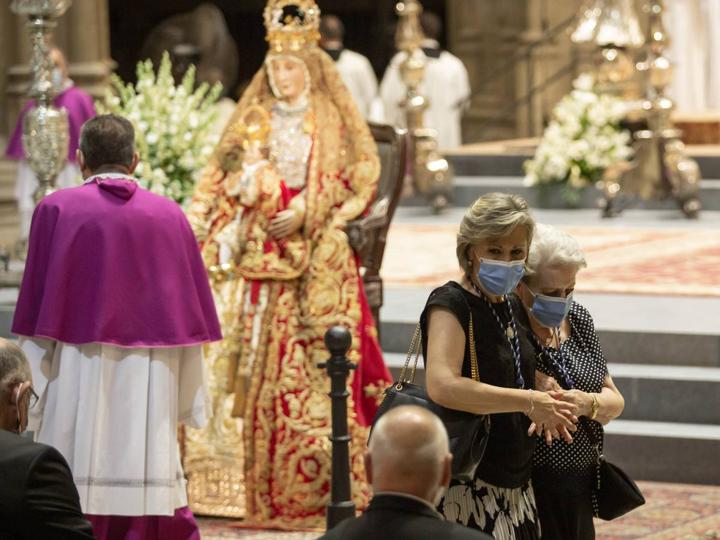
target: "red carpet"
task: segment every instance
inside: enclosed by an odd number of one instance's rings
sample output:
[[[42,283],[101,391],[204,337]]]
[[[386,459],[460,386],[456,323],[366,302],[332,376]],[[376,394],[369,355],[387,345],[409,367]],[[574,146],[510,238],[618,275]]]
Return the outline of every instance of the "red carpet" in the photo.
[[[645,229],[625,227],[573,227],[562,228],[577,238],[586,255],[589,266],[578,275],[577,290],[583,292],[664,295],[720,296],[720,232],[706,229]],[[431,287],[456,278],[458,274],[455,247],[456,226],[396,224],[390,230],[383,266],[382,274],[387,286]]]

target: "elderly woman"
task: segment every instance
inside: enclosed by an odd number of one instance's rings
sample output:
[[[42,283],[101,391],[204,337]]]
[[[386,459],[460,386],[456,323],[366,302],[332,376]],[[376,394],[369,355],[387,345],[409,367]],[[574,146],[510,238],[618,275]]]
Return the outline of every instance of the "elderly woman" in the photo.
[[[520,323],[527,318],[522,305],[512,293],[522,277],[534,230],[534,222],[523,199],[514,195],[494,193],[479,198],[464,216],[457,239],[457,256],[464,275],[459,282],[451,281],[431,293],[421,319],[428,394],[435,402],[447,408],[491,416],[491,429],[485,453],[472,483],[453,482],[439,507],[447,519],[486,532],[501,540],[534,539],[540,536],[537,512],[530,477],[535,438],[527,435],[532,423],[545,427],[553,434],[561,432],[569,439],[577,404],[555,399],[548,394],[533,391],[535,380],[535,353],[529,336]],[[471,379],[468,331],[472,319],[480,381]]]
[[[537,369],[557,380],[559,390],[550,393],[553,397],[575,406],[580,419],[571,445],[562,440],[553,440],[550,445],[540,444],[535,448],[532,477],[543,536],[555,540],[582,540],[594,538],[592,490],[596,472],[597,446],[602,449],[603,425],[619,415],[624,407],[624,400],[609,375],[606,362],[600,347],[591,316],[585,308],[573,300],[577,272],[587,264],[576,240],[569,235],[550,226],[537,225],[527,264],[527,270],[517,291],[528,315],[529,329],[537,354]],[[545,427],[537,424],[538,432]]]

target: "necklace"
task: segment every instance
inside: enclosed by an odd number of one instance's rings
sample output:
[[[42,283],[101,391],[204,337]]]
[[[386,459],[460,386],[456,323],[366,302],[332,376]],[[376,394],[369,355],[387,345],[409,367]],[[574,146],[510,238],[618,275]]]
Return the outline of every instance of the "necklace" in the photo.
[[[555,336],[558,346],[556,350],[547,345],[543,346],[540,342],[539,338],[533,330],[532,336],[540,349],[540,353],[546,358],[553,368],[559,379],[564,385],[566,389],[573,389],[575,385],[568,369],[568,363],[563,353],[562,346],[558,329],[552,329],[551,332],[550,342]]]
[[[519,338],[516,326],[513,312],[511,304],[507,297],[503,297],[507,306],[510,320],[508,324],[504,324],[501,319],[494,306],[480,289],[476,286],[474,282],[470,281],[476,293],[483,299],[490,309],[502,333],[507,339],[511,349],[516,373],[516,385],[520,388],[524,388],[525,384],[524,378],[522,374],[520,348]]]

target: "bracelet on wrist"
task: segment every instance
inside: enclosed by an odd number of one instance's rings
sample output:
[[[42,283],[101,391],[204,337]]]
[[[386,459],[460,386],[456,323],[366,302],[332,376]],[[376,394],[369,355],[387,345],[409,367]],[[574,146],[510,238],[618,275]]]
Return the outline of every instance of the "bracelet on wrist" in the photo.
[[[530,417],[530,415],[534,412],[534,408],[533,391],[531,388],[529,391],[529,398],[530,404],[529,409],[525,412],[526,416]]]
[[[592,393],[593,394],[590,394],[592,401],[591,406],[591,410],[590,419],[595,420],[599,411],[599,402],[597,398],[596,394]]]

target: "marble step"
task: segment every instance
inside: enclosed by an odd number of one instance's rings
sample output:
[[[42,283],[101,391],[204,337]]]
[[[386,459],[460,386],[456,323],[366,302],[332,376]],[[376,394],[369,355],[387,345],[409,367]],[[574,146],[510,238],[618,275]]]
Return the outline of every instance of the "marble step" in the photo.
[[[720,368],[720,328],[717,321],[720,316],[720,298],[584,293],[577,293],[574,297],[592,313],[601,345],[608,362],[619,364],[648,364],[662,366],[684,366]],[[419,316],[432,287],[387,287],[384,296],[385,304],[381,310],[381,341],[384,352],[401,353],[406,351]]]
[[[532,152],[522,153],[475,154],[459,151],[461,152],[449,152],[446,157],[453,167],[456,175],[461,176],[471,176],[480,174],[488,176],[522,176],[524,172],[523,165],[525,161],[532,158]],[[710,151],[700,146],[688,147],[690,156],[696,160],[700,168],[701,176],[705,178],[720,178],[720,156],[717,152],[717,146],[712,147]]]
[[[620,364],[648,364],[670,366],[680,365],[685,366],[720,368],[720,336],[713,334],[689,334],[642,331],[601,330],[597,331],[604,354],[609,362]],[[381,342],[384,350],[392,352],[405,352],[415,330],[415,321],[385,321],[381,322]]]
[[[466,207],[479,197],[487,193],[498,191],[520,195],[527,200],[529,205],[534,208],[549,208],[553,209],[567,208],[567,204],[563,199],[559,190],[552,188],[550,192],[545,192],[535,187],[524,186],[522,176],[501,176],[489,175],[481,169],[477,175],[456,176],[454,180],[453,196],[451,204],[457,207]],[[720,210],[720,180],[714,179],[701,180],[700,187],[700,199],[704,210]],[[672,210],[679,208],[673,199],[644,201],[633,199],[628,199],[622,203],[627,209]],[[597,208],[598,202],[602,197],[600,191],[594,188],[588,188],[582,194],[576,208]],[[406,198],[401,201],[401,206],[426,206],[427,202],[423,197],[414,196]]]
[[[636,421],[688,423],[707,425],[720,425],[720,368],[703,368],[680,366],[660,366],[641,364],[624,364],[610,363],[608,367],[615,383],[625,398],[625,409],[621,418]],[[400,353],[385,353],[384,357],[393,375],[397,380],[407,355]],[[425,385],[425,376],[421,358],[418,364],[415,381]]]
[[[618,465],[634,479],[639,480],[697,484],[720,485],[720,467],[717,460],[720,455],[720,426],[687,423],[653,422],[617,419],[606,426],[605,455],[609,461]]]
[[[626,401],[626,406],[622,416],[606,426],[605,455],[608,460],[623,468],[633,479],[639,480],[718,485],[720,481],[718,458],[720,454],[720,368],[688,368],[680,366],[661,366],[626,364],[610,364],[609,368]],[[392,374],[397,378],[406,355],[398,353],[385,353],[385,359],[391,367]],[[416,382],[424,385],[424,370],[418,366]]]

